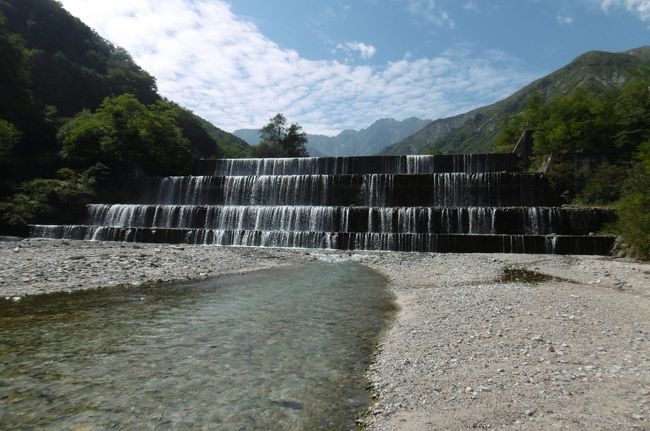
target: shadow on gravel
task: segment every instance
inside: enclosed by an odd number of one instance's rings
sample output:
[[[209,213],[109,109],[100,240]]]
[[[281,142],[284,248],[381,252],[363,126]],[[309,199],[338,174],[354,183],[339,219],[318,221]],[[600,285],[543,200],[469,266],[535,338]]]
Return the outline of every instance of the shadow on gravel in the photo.
[[[553,281],[573,283],[573,281],[566,279],[545,274],[521,268],[505,268],[502,276],[495,282],[502,283],[520,283],[535,284]]]

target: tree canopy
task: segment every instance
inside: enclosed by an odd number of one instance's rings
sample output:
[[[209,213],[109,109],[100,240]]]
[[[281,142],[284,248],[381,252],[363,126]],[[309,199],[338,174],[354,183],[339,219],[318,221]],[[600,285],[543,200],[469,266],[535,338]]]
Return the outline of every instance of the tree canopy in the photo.
[[[562,193],[567,202],[586,205],[610,205],[619,208],[619,220],[613,229],[635,248],[639,255],[650,259],[650,161],[650,69],[642,68],[635,73],[634,79],[621,88],[614,88],[599,94],[581,86],[568,94],[548,101],[538,92],[529,98],[526,108],[519,114],[506,120],[496,140],[496,151],[511,151],[516,140],[525,129],[534,129],[533,161],[534,167],[547,159],[553,153],[555,161],[547,170],[547,175],[558,192]],[[581,155],[591,160],[588,166],[578,166],[572,161]]]
[[[566,95],[547,101],[541,93],[534,93],[528,99],[526,108],[519,114],[506,119],[501,130],[496,137],[496,151],[510,151],[517,139],[525,129],[534,129],[534,152],[537,157],[554,153],[581,152],[621,152],[629,157],[636,151],[640,143],[650,138],[650,68],[638,69],[634,79],[621,88],[612,88],[602,93],[596,93],[585,87],[579,87]]]
[[[282,113],[278,113],[264,126],[260,130],[260,144],[252,149],[252,155],[255,157],[304,157],[308,156],[306,145],[308,141],[307,136],[299,124],[293,123],[287,127],[287,119]]]
[[[191,151],[187,140],[176,123],[177,111],[167,103],[160,101],[148,106],[141,103],[134,95],[126,94],[120,96],[106,98],[95,113],[83,111],[62,126],[58,134],[58,138],[62,146],[61,154],[64,160],[75,166],[85,168],[100,161],[109,166],[128,163],[137,164],[154,173],[178,173],[188,170],[191,159]]]

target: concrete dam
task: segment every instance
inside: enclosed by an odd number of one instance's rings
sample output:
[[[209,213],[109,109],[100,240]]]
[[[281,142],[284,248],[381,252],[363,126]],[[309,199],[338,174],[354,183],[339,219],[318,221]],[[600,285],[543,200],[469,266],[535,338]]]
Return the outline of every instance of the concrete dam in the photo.
[[[476,154],[470,155],[337,157],[270,159],[222,159],[198,162],[194,176],[150,178],[139,185],[137,192],[118,203],[89,205],[86,219],[75,225],[34,225],[29,228],[32,237],[88,240],[199,244],[229,246],[315,248],[350,250],[379,250],[425,252],[482,252],[584,254],[609,254],[614,242],[614,237],[594,235],[608,222],[614,219],[614,213],[607,209],[562,207],[543,174],[522,172],[519,159],[513,154]]]

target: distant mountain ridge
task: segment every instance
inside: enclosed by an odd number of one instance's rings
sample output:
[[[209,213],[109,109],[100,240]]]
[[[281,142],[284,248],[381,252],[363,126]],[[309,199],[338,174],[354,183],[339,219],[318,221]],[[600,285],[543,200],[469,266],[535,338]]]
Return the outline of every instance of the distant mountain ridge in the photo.
[[[400,121],[390,118],[384,118],[376,121],[368,127],[360,130],[345,130],[333,137],[308,134],[308,141],[307,148],[311,156],[353,156],[374,155],[385,147],[395,143],[418,131],[429,124],[432,120],[424,120],[416,118],[410,118]],[[240,129],[232,133],[251,145],[257,145],[259,141],[259,129]]]
[[[390,155],[419,154],[430,147],[445,153],[473,153],[490,151],[502,121],[506,115],[513,115],[523,110],[530,95],[539,91],[548,99],[563,95],[580,86],[585,86],[598,93],[615,86],[623,86],[632,77],[635,70],[642,66],[650,66],[650,45],[619,53],[591,51],[579,56],[566,66],[531,83],[502,101],[455,116],[436,120],[412,135],[381,150],[380,154]]]

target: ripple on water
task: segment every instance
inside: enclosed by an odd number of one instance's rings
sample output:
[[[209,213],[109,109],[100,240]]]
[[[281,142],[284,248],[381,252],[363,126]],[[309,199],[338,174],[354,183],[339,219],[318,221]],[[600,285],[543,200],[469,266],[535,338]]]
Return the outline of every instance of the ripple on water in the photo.
[[[330,264],[319,262],[297,267],[285,267],[191,284],[148,286],[28,297],[18,302],[0,301],[0,423],[7,428],[71,429],[75,428],[188,429],[200,427],[228,430],[353,429],[355,416],[369,403],[363,379],[377,336],[395,309],[382,276],[366,268],[349,263]]]

